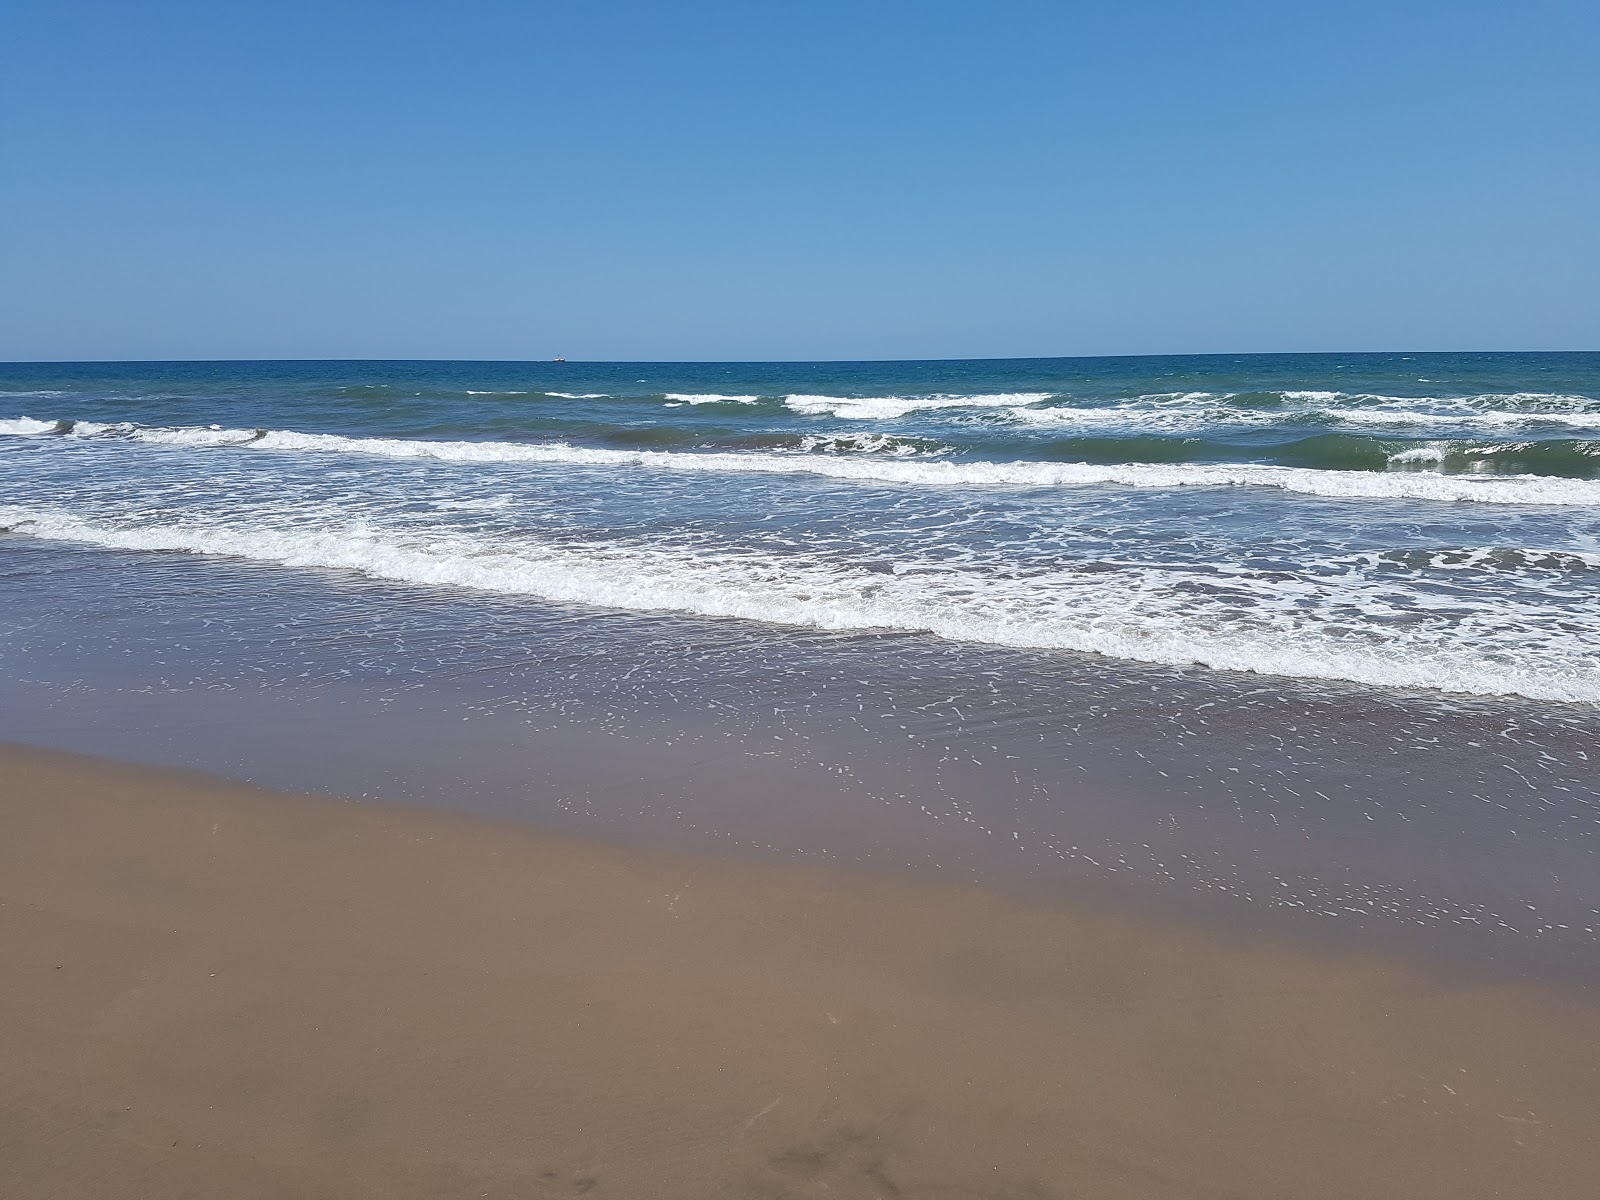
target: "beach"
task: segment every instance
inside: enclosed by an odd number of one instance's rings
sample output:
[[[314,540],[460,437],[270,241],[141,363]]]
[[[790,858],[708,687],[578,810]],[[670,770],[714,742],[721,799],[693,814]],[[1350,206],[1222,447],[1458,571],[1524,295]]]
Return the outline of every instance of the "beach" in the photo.
[[[5,82],[7,283],[0,291],[0,1200],[1600,1200],[1600,123],[1600,4],[1444,6],[950,5],[63,5],[21,0]]]
[[[426,1196],[1575,1197],[1591,1195],[1600,1171],[1600,1024],[1592,993],[1543,985],[1475,980],[1371,955],[1321,950],[1173,922],[1027,901],[982,888],[919,878],[641,851],[441,811],[268,792],[215,778],[7,745],[0,753],[0,971],[0,1193],[19,1196]]]
[[[1600,733],[1598,356],[1590,354],[1370,354],[838,363],[251,362],[0,364],[0,1196],[1199,1197],[1590,1197],[1600,1176],[1600,801],[1592,759]]]

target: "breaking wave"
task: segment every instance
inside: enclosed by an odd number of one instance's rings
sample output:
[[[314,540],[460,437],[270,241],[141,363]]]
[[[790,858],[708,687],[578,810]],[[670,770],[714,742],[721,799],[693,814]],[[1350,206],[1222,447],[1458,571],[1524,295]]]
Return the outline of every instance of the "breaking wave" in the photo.
[[[1378,685],[1575,702],[1600,702],[1600,661],[1579,638],[1546,636],[1536,610],[1506,603],[1486,611],[1472,639],[1455,620],[1395,609],[1391,591],[1369,576],[1340,571],[1283,580],[1269,573],[1211,572],[1144,563],[1078,564],[1017,579],[968,570],[885,572],[857,563],[835,563],[726,548],[713,553],[611,540],[554,543],[533,537],[488,540],[463,529],[388,529],[328,512],[291,523],[216,519],[152,521],[36,506],[0,507],[0,525],[31,536],[114,549],[222,555],[292,567],[349,570],[378,580],[526,595],[550,602],[649,612],[669,612],[843,631],[906,631],[966,642],[1099,654],[1126,660]],[[1372,611],[1373,623],[1354,636],[1337,616],[1355,605]],[[1460,568],[1479,551],[1438,551]]]
[[[1137,488],[1254,487],[1336,498],[1572,506],[1600,506],[1600,480],[1488,471],[1455,475],[1423,470],[1368,470],[1251,463],[987,461],[912,457],[891,441],[857,441],[848,447],[857,453],[814,454],[803,450],[825,448],[825,443],[795,448],[799,452],[677,451],[583,447],[560,442],[444,441],[202,426],[169,428],[87,422],[53,422],[19,418],[0,424],[0,432],[24,436],[63,435],[78,439],[187,447],[374,456],[476,464],[509,463],[625,468],[701,473],[746,473],[820,476],[832,479],[930,487],[1006,486],[1044,488],[1109,485]],[[1399,467],[1426,465],[1430,460],[1419,458],[1395,462]],[[1531,443],[1519,453],[1535,456],[1539,443]],[[1383,465],[1359,457],[1351,466]],[[845,444],[826,447],[843,452]]]

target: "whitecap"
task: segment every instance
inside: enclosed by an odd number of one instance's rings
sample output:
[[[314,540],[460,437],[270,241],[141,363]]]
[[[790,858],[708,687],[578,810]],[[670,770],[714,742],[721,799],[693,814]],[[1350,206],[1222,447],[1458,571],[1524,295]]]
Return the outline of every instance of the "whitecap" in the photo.
[[[1314,469],[1260,464],[1111,464],[931,459],[911,461],[871,455],[840,457],[778,452],[687,452],[576,447],[562,442],[529,443],[348,437],[344,435],[209,427],[160,428],[80,422],[72,428],[75,435],[108,437],[138,443],[310,453],[343,453],[461,463],[516,463],[645,469],[700,473],[806,474],[845,480],[932,487],[1012,486],[1050,488],[1108,484],[1135,488],[1256,487],[1344,499],[1377,499],[1600,507],[1600,481],[1528,475],[1449,475],[1437,473]]]
[[[669,401],[676,402],[680,404],[697,405],[720,403],[752,404],[759,403],[761,397],[754,395],[693,394],[665,393],[665,398]]]
[[[852,420],[896,419],[917,411],[960,408],[986,408],[1028,405],[1050,399],[1058,393],[1009,393],[974,395],[958,395],[938,394],[919,396],[866,397],[838,397],[822,395],[791,394],[785,398],[786,407],[807,415],[823,415]]]
[[[0,435],[31,437],[55,432],[58,427],[58,422],[37,420],[24,416],[8,419],[0,419]]]

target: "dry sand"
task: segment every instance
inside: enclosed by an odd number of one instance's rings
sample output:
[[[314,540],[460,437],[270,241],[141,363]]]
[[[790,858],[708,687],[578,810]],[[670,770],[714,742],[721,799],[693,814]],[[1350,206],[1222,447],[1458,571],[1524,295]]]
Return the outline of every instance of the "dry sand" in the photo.
[[[1135,920],[1032,905],[970,888],[638,853],[423,811],[272,794],[209,778],[0,747],[0,1196],[35,1197],[1190,1197],[1593,1197],[1600,1194],[1600,1004],[1591,996],[1447,979],[1415,968]]]

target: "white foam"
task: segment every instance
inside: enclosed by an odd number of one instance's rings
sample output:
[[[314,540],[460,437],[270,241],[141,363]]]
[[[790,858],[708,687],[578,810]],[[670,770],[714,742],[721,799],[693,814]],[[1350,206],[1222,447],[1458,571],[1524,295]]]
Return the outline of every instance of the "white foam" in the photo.
[[[194,427],[166,429],[81,422],[73,427],[73,435],[192,447],[355,454],[461,463],[518,463],[599,467],[632,467],[676,472],[816,475],[842,480],[934,487],[1014,486],[1044,488],[1101,485],[1164,489],[1191,487],[1258,487],[1342,499],[1377,499],[1566,506],[1600,506],[1600,481],[1528,475],[1448,475],[1436,473],[1312,469],[1259,464],[1110,464],[988,461],[906,460],[878,455],[839,457],[777,452],[682,452],[575,447],[561,442],[523,443],[351,437],[329,434]]]
[[[1226,408],[1213,404],[1202,407],[1171,405],[1146,407],[1120,406],[1090,407],[1023,407],[1006,410],[1000,415],[1009,422],[1037,428],[1101,430],[1115,428],[1135,433],[1195,433],[1219,426],[1270,426],[1281,421],[1280,415],[1269,411]]]
[[[1446,449],[1438,446],[1428,446],[1410,449],[1387,456],[1390,464],[1438,464],[1443,462],[1447,453]]]
[[[1537,427],[1562,427],[1578,429],[1600,429],[1600,413],[1524,411],[1468,408],[1427,410],[1376,408],[1327,410],[1326,415],[1337,422],[1365,426],[1477,428],[1494,430]]]
[[[510,508],[514,501],[509,495],[475,499],[440,499],[432,501],[432,506],[436,509],[446,511],[498,511]]]
[[[1514,393],[1485,393],[1472,398],[1478,402],[1488,404],[1506,403],[1540,407],[1546,409],[1563,409],[1594,410],[1600,403],[1596,398],[1580,395],[1557,393],[1518,392]]]
[[[144,427],[129,423],[102,424],[93,422],[75,422],[71,429],[71,436],[83,438],[112,437],[159,445],[188,446],[199,448],[241,446],[258,442],[271,435],[270,431],[260,430],[232,429],[216,426],[165,428]],[[314,437],[319,435],[294,435],[298,437]]]
[[[118,549],[226,555],[296,567],[344,569],[383,580],[529,595],[548,601],[640,611],[665,611],[843,631],[897,630],[932,634],[949,640],[1088,652],[1137,661],[1493,695],[1514,694],[1555,701],[1600,702],[1600,661],[1580,637],[1547,638],[1535,612],[1496,608],[1495,620],[1512,621],[1524,644],[1469,640],[1449,613],[1422,627],[1377,623],[1355,638],[1305,608],[1310,600],[1337,616],[1348,603],[1393,608],[1388,591],[1359,581],[1294,579],[1273,594],[1271,578],[1212,567],[1217,597],[1182,585],[1193,573],[1152,564],[1123,564],[1088,574],[1067,568],[1019,580],[965,570],[895,572],[724,548],[705,555],[683,548],[608,542],[551,544],[529,538],[484,540],[450,528],[388,529],[328,512],[318,522],[234,524],[215,518],[154,524],[43,507],[0,507],[0,525],[38,537]],[[1255,615],[1240,618],[1241,598]]]
[[[0,419],[0,435],[15,436],[36,436],[54,432],[57,428],[57,423],[53,421],[41,421],[24,416],[10,419]]]
[[[665,398],[669,401],[696,406],[705,404],[722,403],[755,404],[762,398],[752,395],[691,394],[666,393]]]
[[[1278,395],[1303,407],[1236,407],[1224,403],[1235,394],[1199,392],[1150,394],[1099,406],[1020,407],[1003,414],[1006,420],[1037,427],[1100,428],[1113,425],[1140,432],[1196,432],[1215,427],[1259,427],[1308,423],[1365,427],[1508,430],[1519,428],[1600,429],[1600,402],[1577,396],[1525,393],[1453,398],[1409,398],[1324,391],[1286,391]]]
[[[858,435],[806,435],[800,440],[799,449],[807,453],[865,453],[886,454],[899,457],[907,457],[921,454],[945,452],[945,447],[933,449],[882,432]]]
[[[792,410],[809,415],[825,415],[854,420],[895,419],[916,411],[959,408],[990,408],[1028,405],[1049,399],[1057,393],[1004,393],[981,395],[935,395],[855,398],[797,394],[787,396],[784,404]]]

